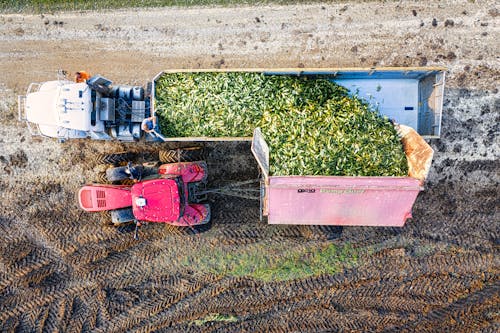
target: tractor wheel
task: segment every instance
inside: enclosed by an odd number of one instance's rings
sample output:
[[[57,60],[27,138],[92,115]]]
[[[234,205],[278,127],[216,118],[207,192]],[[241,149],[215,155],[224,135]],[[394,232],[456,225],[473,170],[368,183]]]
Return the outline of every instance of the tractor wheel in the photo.
[[[199,225],[193,227],[195,231],[194,234],[207,232],[207,231],[211,229],[212,226],[211,221],[210,221],[203,224]]]
[[[129,175],[124,171],[128,168],[125,166],[121,166],[123,167],[116,167],[107,169],[105,173],[107,182],[109,183],[121,181],[129,178]]]
[[[134,180],[130,179],[125,179],[121,181],[120,180],[120,185],[126,185],[131,186],[135,184]]]
[[[102,226],[113,226],[112,218],[111,217],[111,213],[108,211],[102,211],[100,212],[99,213],[99,220]]]
[[[127,162],[133,159],[133,153],[127,152],[118,152],[120,153],[102,154],[98,154],[95,159],[95,163],[98,164],[107,164],[118,165],[121,163]]]
[[[186,162],[199,161],[205,159],[205,151],[203,147],[191,147],[187,148],[166,150],[159,150],[159,159],[161,163],[167,163]]]
[[[193,226],[192,228],[188,227],[184,227],[174,226],[167,224],[165,224],[164,229],[167,232],[174,235],[179,235],[183,236],[194,235],[206,232],[211,229],[212,225],[210,220],[209,222],[205,223],[205,224]]]
[[[109,182],[122,182],[122,184],[130,184],[135,182],[128,182],[128,180],[133,180],[129,178],[132,176],[128,173],[127,174],[128,166],[123,166],[119,167],[108,168],[106,171],[106,177]],[[135,165],[134,168],[134,176],[138,179],[142,179],[144,175],[144,167],[141,165]]]
[[[106,174],[106,172],[99,172],[96,177],[96,182],[102,184],[109,184],[110,182],[107,177]]]

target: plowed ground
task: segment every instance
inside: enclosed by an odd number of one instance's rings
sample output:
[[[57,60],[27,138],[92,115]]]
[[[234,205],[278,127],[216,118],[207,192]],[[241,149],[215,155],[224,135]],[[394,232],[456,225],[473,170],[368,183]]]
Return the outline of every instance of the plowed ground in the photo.
[[[1,15],[0,141],[0,331],[116,331],[239,331],[314,332],[323,331],[406,332],[411,331],[496,332],[500,329],[499,194],[500,123],[498,81],[498,9],[493,2],[464,2],[442,6],[435,3],[385,4],[355,3],[336,5],[316,5],[281,7],[142,10],[107,13],[66,13],[39,15]],[[119,82],[143,84],[161,69],[204,67],[316,67],[428,64],[449,66],[445,98],[441,140],[431,140],[435,156],[429,179],[414,205],[413,216],[403,228],[345,227],[341,233],[336,227],[274,226],[259,221],[259,204],[251,200],[213,195],[209,197],[213,212],[211,227],[196,231],[151,224],[140,229],[140,241],[133,240],[133,228],[102,226],[102,215],[82,212],[77,206],[76,193],[81,185],[94,181],[103,168],[94,161],[98,153],[131,150],[153,156],[160,149],[179,147],[174,144],[121,143],[80,140],[63,143],[28,136],[27,128],[16,120],[15,95],[23,93],[29,82],[49,80],[58,68],[99,72]],[[249,254],[274,260],[294,251],[311,255],[313,250],[334,246],[342,249],[347,243],[354,257],[340,258],[336,271],[289,279],[263,279],[237,271],[219,261]],[[206,143],[210,187],[259,177],[247,142]]]

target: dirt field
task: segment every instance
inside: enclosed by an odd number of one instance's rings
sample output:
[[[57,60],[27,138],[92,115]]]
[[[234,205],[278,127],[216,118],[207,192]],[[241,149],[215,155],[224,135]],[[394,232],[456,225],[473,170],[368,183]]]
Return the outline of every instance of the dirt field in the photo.
[[[500,330],[499,182],[500,178],[500,103],[498,85],[500,75],[499,8],[494,1],[405,2],[371,3],[314,4],[283,7],[196,8],[64,13],[37,15],[0,14],[0,198],[0,331],[231,331],[317,332],[322,331],[411,331],[496,332]],[[441,139],[430,141],[436,153],[426,189],[418,198],[411,218],[403,229],[346,227],[340,235],[337,228],[292,226],[280,227],[259,223],[259,204],[249,200],[212,197],[213,221],[211,229],[197,234],[151,224],[141,229],[139,242],[133,239],[133,229],[101,226],[100,215],[83,213],[77,206],[75,194],[81,185],[93,181],[100,170],[91,160],[100,152],[143,148],[151,152],[168,146],[75,141],[60,144],[54,140],[31,138],[26,127],[17,121],[16,95],[24,93],[29,83],[54,79],[59,68],[73,72],[83,69],[104,75],[116,82],[143,85],[162,69],[176,68],[412,66],[448,66]],[[305,278],[269,281],[237,273],[231,260],[259,254],[270,260],[292,252],[307,253],[332,245],[341,248],[348,244],[352,256],[336,265],[336,272]],[[211,184],[257,177],[257,167],[250,154],[249,143],[208,143]]]

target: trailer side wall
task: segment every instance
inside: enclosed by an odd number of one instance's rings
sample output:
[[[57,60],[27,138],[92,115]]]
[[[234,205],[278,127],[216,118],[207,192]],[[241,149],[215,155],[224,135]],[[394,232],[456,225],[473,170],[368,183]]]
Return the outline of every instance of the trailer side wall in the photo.
[[[384,226],[399,227],[403,226],[407,218],[411,217],[411,208],[418,194],[421,189],[418,180],[410,177],[319,177],[308,176],[274,177],[269,178],[268,195],[269,205],[268,224],[338,225],[343,226]]]

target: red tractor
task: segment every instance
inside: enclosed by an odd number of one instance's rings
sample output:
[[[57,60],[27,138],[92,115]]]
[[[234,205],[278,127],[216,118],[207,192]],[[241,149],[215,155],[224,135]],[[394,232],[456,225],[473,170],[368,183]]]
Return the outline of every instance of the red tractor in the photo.
[[[114,182],[128,178],[133,179],[135,183],[128,185],[97,184],[85,186],[79,190],[78,198],[81,208],[89,212],[110,211],[113,225],[130,222],[135,222],[138,227],[143,222],[165,223],[177,226],[191,227],[208,223],[210,219],[210,208],[208,204],[199,203],[199,198],[195,193],[199,184],[207,178],[207,167],[205,162],[201,161],[195,162],[181,162],[164,164],[152,170],[141,165],[135,166],[129,165],[107,169],[107,179]]]

